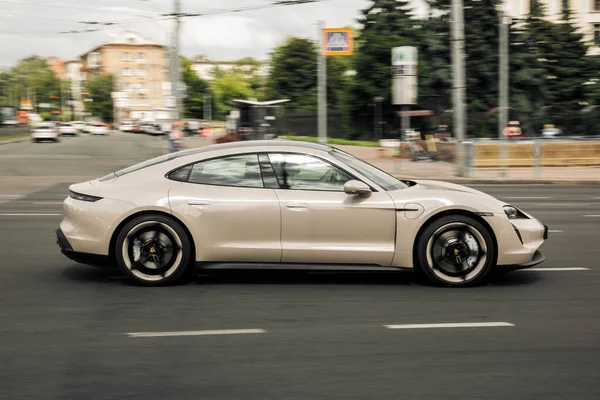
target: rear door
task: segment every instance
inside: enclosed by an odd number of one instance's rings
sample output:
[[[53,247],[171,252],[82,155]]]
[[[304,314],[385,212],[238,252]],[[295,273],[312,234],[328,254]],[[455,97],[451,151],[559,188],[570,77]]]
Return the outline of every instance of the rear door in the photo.
[[[173,185],[169,193],[170,206],[174,214],[185,221],[194,238],[196,249],[196,257],[198,261],[243,262],[280,262],[281,258],[281,218],[279,201],[273,189],[264,187],[258,162],[257,154],[237,154],[202,161],[179,169],[169,175],[170,179],[184,182]]]

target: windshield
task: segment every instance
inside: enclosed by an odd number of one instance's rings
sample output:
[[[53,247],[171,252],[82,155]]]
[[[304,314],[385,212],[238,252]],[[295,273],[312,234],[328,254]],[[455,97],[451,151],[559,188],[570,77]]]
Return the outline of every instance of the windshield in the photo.
[[[385,190],[390,191],[408,187],[403,182],[372,165],[358,158],[338,149],[333,149],[330,153],[333,157],[343,162],[375,183]]]

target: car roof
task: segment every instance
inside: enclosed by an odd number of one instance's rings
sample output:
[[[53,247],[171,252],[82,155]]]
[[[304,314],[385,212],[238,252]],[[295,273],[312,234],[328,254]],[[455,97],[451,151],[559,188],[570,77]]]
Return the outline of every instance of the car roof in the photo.
[[[279,147],[284,146],[319,150],[327,152],[331,151],[333,149],[331,146],[323,144],[306,142],[291,140],[285,140],[278,139],[274,140],[256,140],[232,142],[219,144],[214,144],[182,151],[177,153],[173,153],[175,159],[177,156],[187,156],[212,151],[232,149],[239,149],[255,147]]]

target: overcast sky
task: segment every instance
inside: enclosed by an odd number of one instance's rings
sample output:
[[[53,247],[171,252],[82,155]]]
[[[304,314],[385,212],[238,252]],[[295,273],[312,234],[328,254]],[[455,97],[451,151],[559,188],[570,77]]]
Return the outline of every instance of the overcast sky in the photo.
[[[174,0],[0,0],[0,67],[12,66],[18,60],[29,55],[54,56],[70,59],[76,58],[95,45],[104,41],[112,34],[129,30],[137,32],[152,40],[167,45],[172,24],[170,20],[155,19],[159,14],[172,12]],[[266,60],[270,52],[288,36],[316,37],[316,22],[321,19],[325,21],[328,28],[355,24],[360,11],[369,4],[370,0],[322,0],[318,3],[236,12],[230,12],[183,19],[181,35],[182,53],[187,56],[204,55],[212,59],[233,60],[248,56]],[[181,0],[183,13],[206,12],[265,5],[275,0]],[[64,34],[59,32],[98,29],[95,25],[78,23],[77,21],[100,22],[130,22],[106,27],[97,32]],[[423,0],[412,0],[417,12],[424,14]]]

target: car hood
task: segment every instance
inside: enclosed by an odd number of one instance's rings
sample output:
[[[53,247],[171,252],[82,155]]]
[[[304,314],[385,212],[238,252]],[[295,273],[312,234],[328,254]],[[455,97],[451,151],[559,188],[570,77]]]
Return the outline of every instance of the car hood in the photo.
[[[427,208],[433,207],[454,208],[463,208],[468,210],[486,212],[503,212],[502,207],[506,204],[492,196],[475,189],[456,184],[439,181],[423,180],[409,180],[409,188],[388,192],[394,201],[397,207],[401,208],[408,204],[420,204]]]
[[[487,197],[495,199],[494,197],[478,190],[474,189],[461,185],[441,181],[425,180],[415,180],[416,185],[412,186],[413,189],[418,190],[441,190],[461,192],[473,194]]]

